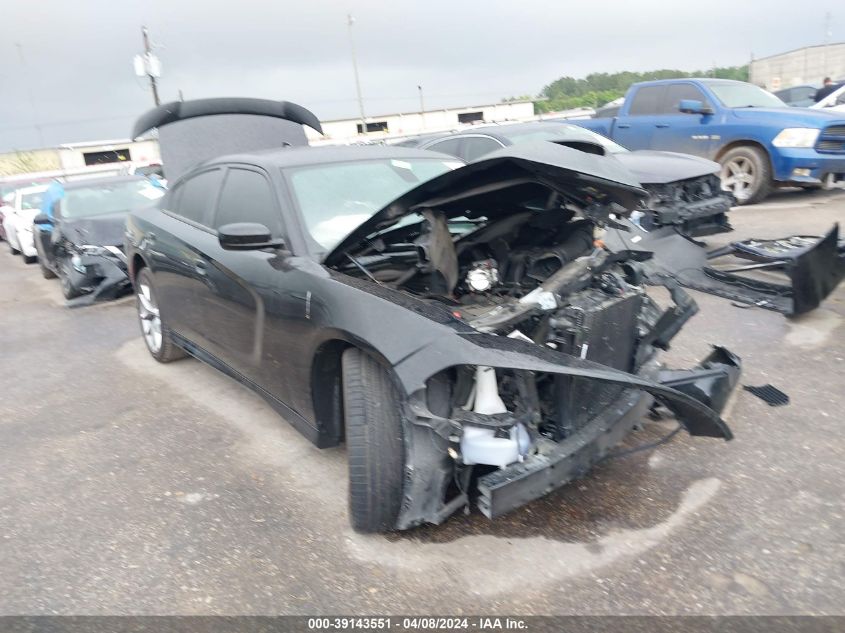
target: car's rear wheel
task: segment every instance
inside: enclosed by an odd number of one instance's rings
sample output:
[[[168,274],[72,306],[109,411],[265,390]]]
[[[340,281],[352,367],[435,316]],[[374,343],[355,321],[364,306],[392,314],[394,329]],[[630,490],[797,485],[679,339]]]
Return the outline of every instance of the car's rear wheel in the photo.
[[[138,273],[135,284],[136,302],[142,334],[146,345],[151,355],[159,362],[166,363],[185,357],[186,353],[173,342],[169,329],[162,318],[153,281],[152,274],[145,268]]]
[[[349,473],[349,508],[352,527],[359,532],[384,532],[395,528],[402,502],[405,460],[402,399],[388,372],[378,361],[360,350],[352,348],[345,351],[342,358],[345,428]]]
[[[750,146],[738,146],[725,153],[719,161],[722,167],[720,172],[722,188],[732,193],[740,205],[754,204],[764,199],[770,194],[773,187],[771,169],[767,155],[763,150]]]

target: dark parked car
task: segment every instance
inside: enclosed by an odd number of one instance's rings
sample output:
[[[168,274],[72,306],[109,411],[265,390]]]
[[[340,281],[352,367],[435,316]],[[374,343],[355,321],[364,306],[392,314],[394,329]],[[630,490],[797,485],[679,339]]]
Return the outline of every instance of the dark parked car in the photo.
[[[739,376],[738,358],[719,347],[694,370],[662,373],[656,355],[698,308],[677,285],[670,290],[675,305],[663,311],[644,293],[637,252],[611,253],[593,242],[611,212],[635,208],[645,193],[620,162],[543,142],[502,149],[468,166],[435,152],[395,147],[290,148],[212,158],[177,177],[158,208],[135,211],[127,219],[126,250],[144,340],[154,359],[168,363],[189,353],[255,390],[319,448],[347,443],[351,522],[358,531],[405,529],[425,522],[438,523],[473,500],[488,517],[496,517],[580,476],[627,435],[657,401],[669,408],[692,435],[731,439],[731,432],[718,413]],[[178,118],[166,108],[158,115],[145,115],[136,136],[152,121]],[[267,116],[284,117],[282,108],[267,108]],[[261,106],[247,104],[254,116]]]
[[[772,93],[789,106],[798,107],[807,107],[812,106],[815,102],[814,97],[819,87],[814,85],[799,85],[777,91]]]
[[[120,176],[52,184],[46,193],[48,209],[35,217],[35,244],[42,273],[45,278],[59,277],[65,299],[73,299],[82,295],[91,295],[90,300],[114,298],[130,290],[123,250],[125,221],[127,213],[133,209],[151,204],[165,193],[143,176]]]
[[[607,138],[577,125],[556,121],[537,121],[528,123],[481,126],[461,132],[406,140],[399,144],[442,152],[472,161],[502,147],[531,141],[546,140],[586,152],[607,155],[620,162],[633,174],[649,195],[639,203],[639,213],[643,227],[649,230],[661,226],[676,226],[688,236],[701,236],[731,231],[727,213],[735,201],[732,195],[721,189],[718,173],[720,168],[718,164],[703,158],[670,152],[643,150],[632,152]]]

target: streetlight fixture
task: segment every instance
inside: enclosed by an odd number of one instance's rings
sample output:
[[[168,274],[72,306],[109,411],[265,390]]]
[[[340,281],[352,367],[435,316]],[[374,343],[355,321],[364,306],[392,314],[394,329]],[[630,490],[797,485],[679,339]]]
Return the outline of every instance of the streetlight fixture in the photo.
[[[349,31],[350,48],[355,80],[358,101],[360,113],[361,125],[361,133],[367,134],[367,128],[358,70],[355,46],[352,27],[356,21],[351,14],[347,14],[347,23]]]

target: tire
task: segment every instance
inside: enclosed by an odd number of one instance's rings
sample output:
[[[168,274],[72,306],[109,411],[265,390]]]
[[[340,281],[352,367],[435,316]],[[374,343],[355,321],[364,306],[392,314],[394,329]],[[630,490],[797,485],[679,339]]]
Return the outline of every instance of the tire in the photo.
[[[58,262],[57,270],[63,296],[66,300],[70,300],[80,296],[83,293],[74,284],[67,268],[68,265],[66,259]]]
[[[44,264],[43,258],[39,258],[39,266],[42,276],[46,279],[51,279],[56,278],[56,274]]]
[[[740,205],[754,204],[763,200],[770,194],[773,188],[772,172],[768,156],[763,150],[752,146],[738,146],[725,153],[719,161],[722,166],[720,174],[723,189],[731,191]]]
[[[26,264],[33,264],[37,262],[39,257],[35,256],[28,256],[24,254],[22,254],[23,259]]]
[[[355,531],[365,533],[383,532],[395,529],[402,503],[405,460],[402,399],[387,370],[376,360],[360,350],[352,348],[345,351],[342,357],[342,365],[345,426],[349,474],[349,508],[351,525]]]
[[[188,354],[174,342],[169,329],[159,310],[153,277],[148,268],[142,268],[137,274],[135,280],[136,308],[138,312],[142,335],[148,350],[154,359],[161,363],[168,363],[183,358]],[[154,344],[156,328],[158,332],[158,343]],[[148,322],[151,329],[147,330],[144,322]],[[157,317],[158,322],[156,327],[155,322]]]

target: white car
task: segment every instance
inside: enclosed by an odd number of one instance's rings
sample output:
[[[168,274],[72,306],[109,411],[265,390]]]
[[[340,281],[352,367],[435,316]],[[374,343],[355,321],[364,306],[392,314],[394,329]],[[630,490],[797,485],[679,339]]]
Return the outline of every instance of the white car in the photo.
[[[842,85],[824,98],[810,107],[814,109],[824,109],[834,111],[845,111],[845,82]]]
[[[26,263],[34,263],[37,259],[37,252],[34,244],[33,233],[33,219],[40,211],[43,196],[47,188],[46,184],[19,189],[8,196],[4,201],[3,225],[9,247],[13,254],[21,253]]]

